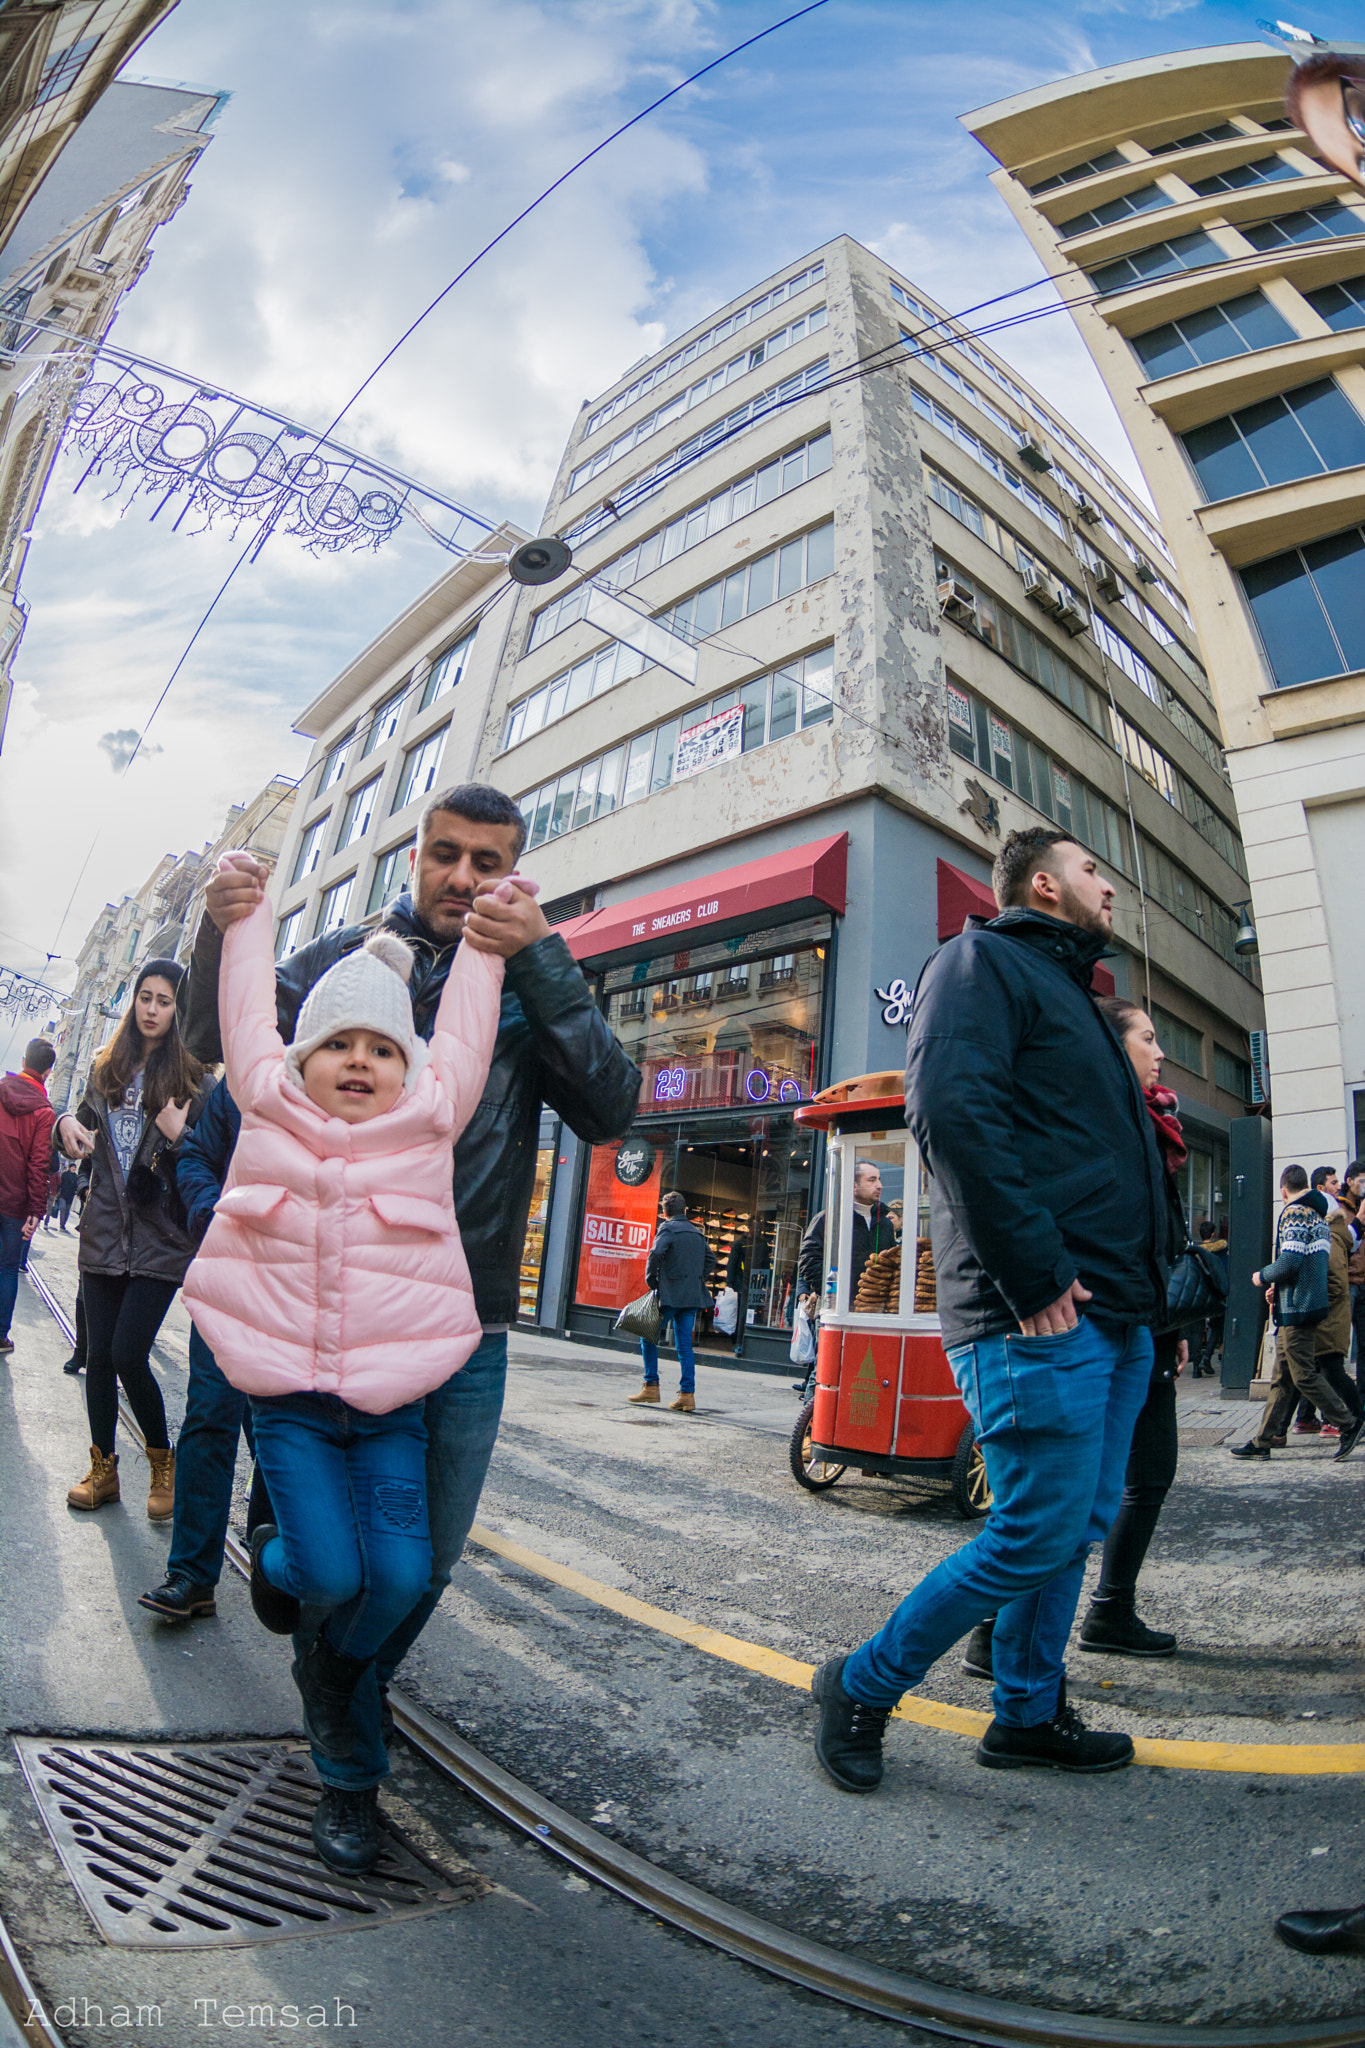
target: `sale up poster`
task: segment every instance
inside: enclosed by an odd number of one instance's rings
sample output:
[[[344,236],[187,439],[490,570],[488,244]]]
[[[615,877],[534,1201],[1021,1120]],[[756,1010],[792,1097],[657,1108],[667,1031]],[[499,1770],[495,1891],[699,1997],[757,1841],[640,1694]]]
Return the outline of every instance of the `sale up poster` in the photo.
[[[647,1139],[632,1136],[621,1143],[594,1147],[590,1165],[575,1298],[577,1304],[617,1311],[646,1292],[645,1264],[658,1224],[662,1158]]]

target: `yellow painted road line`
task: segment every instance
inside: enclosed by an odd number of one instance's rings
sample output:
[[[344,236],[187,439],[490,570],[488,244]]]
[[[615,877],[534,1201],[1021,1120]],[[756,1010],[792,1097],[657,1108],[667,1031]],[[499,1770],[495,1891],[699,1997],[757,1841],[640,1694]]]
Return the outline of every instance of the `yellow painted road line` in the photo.
[[[815,1667],[659,1608],[535,1552],[477,1524],[470,1530],[472,1542],[529,1572],[558,1585],[624,1617],[727,1662],[808,1693]],[[1272,1775],[1365,1774],[1365,1744],[1252,1744],[1140,1739],[1135,1741],[1136,1762],[1150,1767]],[[990,1715],[911,1695],[895,1709],[895,1718],[965,1736],[978,1738],[990,1724]]]

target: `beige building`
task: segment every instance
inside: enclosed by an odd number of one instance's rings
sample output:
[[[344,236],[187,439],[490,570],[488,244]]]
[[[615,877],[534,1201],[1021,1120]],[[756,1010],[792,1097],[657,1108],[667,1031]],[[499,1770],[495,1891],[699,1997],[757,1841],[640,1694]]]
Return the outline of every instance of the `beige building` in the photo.
[[[1117,406],[1153,493],[1207,661],[1241,820],[1265,992],[1276,1162],[1333,1160],[1365,1151],[1365,967],[1360,939],[1358,874],[1365,823],[1365,197],[1319,161],[1283,112],[1288,56],[1258,43],[1178,53],[1060,81],[963,117],[1002,166],[993,179],[1061,291]]]
[[[19,589],[34,519],[79,387],[88,372],[107,383],[118,371],[93,370],[84,341],[105,335],[123,297],[147,268],[152,236],[183,204],[191,171],[210,138],[206,131],[224,96],[179,88],[116,82],[94,102],[0,249],[0,746],[3,740],[15,656],[28,610]]]

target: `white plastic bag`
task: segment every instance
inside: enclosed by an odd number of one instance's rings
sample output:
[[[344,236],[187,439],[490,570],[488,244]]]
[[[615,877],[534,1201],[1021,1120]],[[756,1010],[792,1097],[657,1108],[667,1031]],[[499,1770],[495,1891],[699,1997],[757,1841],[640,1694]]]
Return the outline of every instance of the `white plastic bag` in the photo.
[[[739,1300],[738,1291],[731,1287],[727,1286],[719,1292],[713,1317],[713,1328],[721,1334],[735,1334],[738,1322]]]
[[[795,1314],[792,1339],[790,1349],[790,1360],[793,1365],[807,1369],[815,1363],[817,1354],[816,1336],[804,1300],[798,1302]]]

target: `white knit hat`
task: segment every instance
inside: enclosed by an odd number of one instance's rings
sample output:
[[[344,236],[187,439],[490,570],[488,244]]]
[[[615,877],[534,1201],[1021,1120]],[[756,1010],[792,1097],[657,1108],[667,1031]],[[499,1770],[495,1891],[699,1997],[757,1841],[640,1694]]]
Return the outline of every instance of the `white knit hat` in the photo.
[[[413,950],[397,935],[381,930],[329,969],[311,989],[299,1013],[294,1041],[286,1051],[285,1068],[290,1079],[303,1090],[302,1063],[336,1033],[362,1028],[389,1038],[401,1048],[406,1060],[405,1089],[411,1091],[430,1056],[428,1046],[415,1034],[408,986],[413,966]]]

